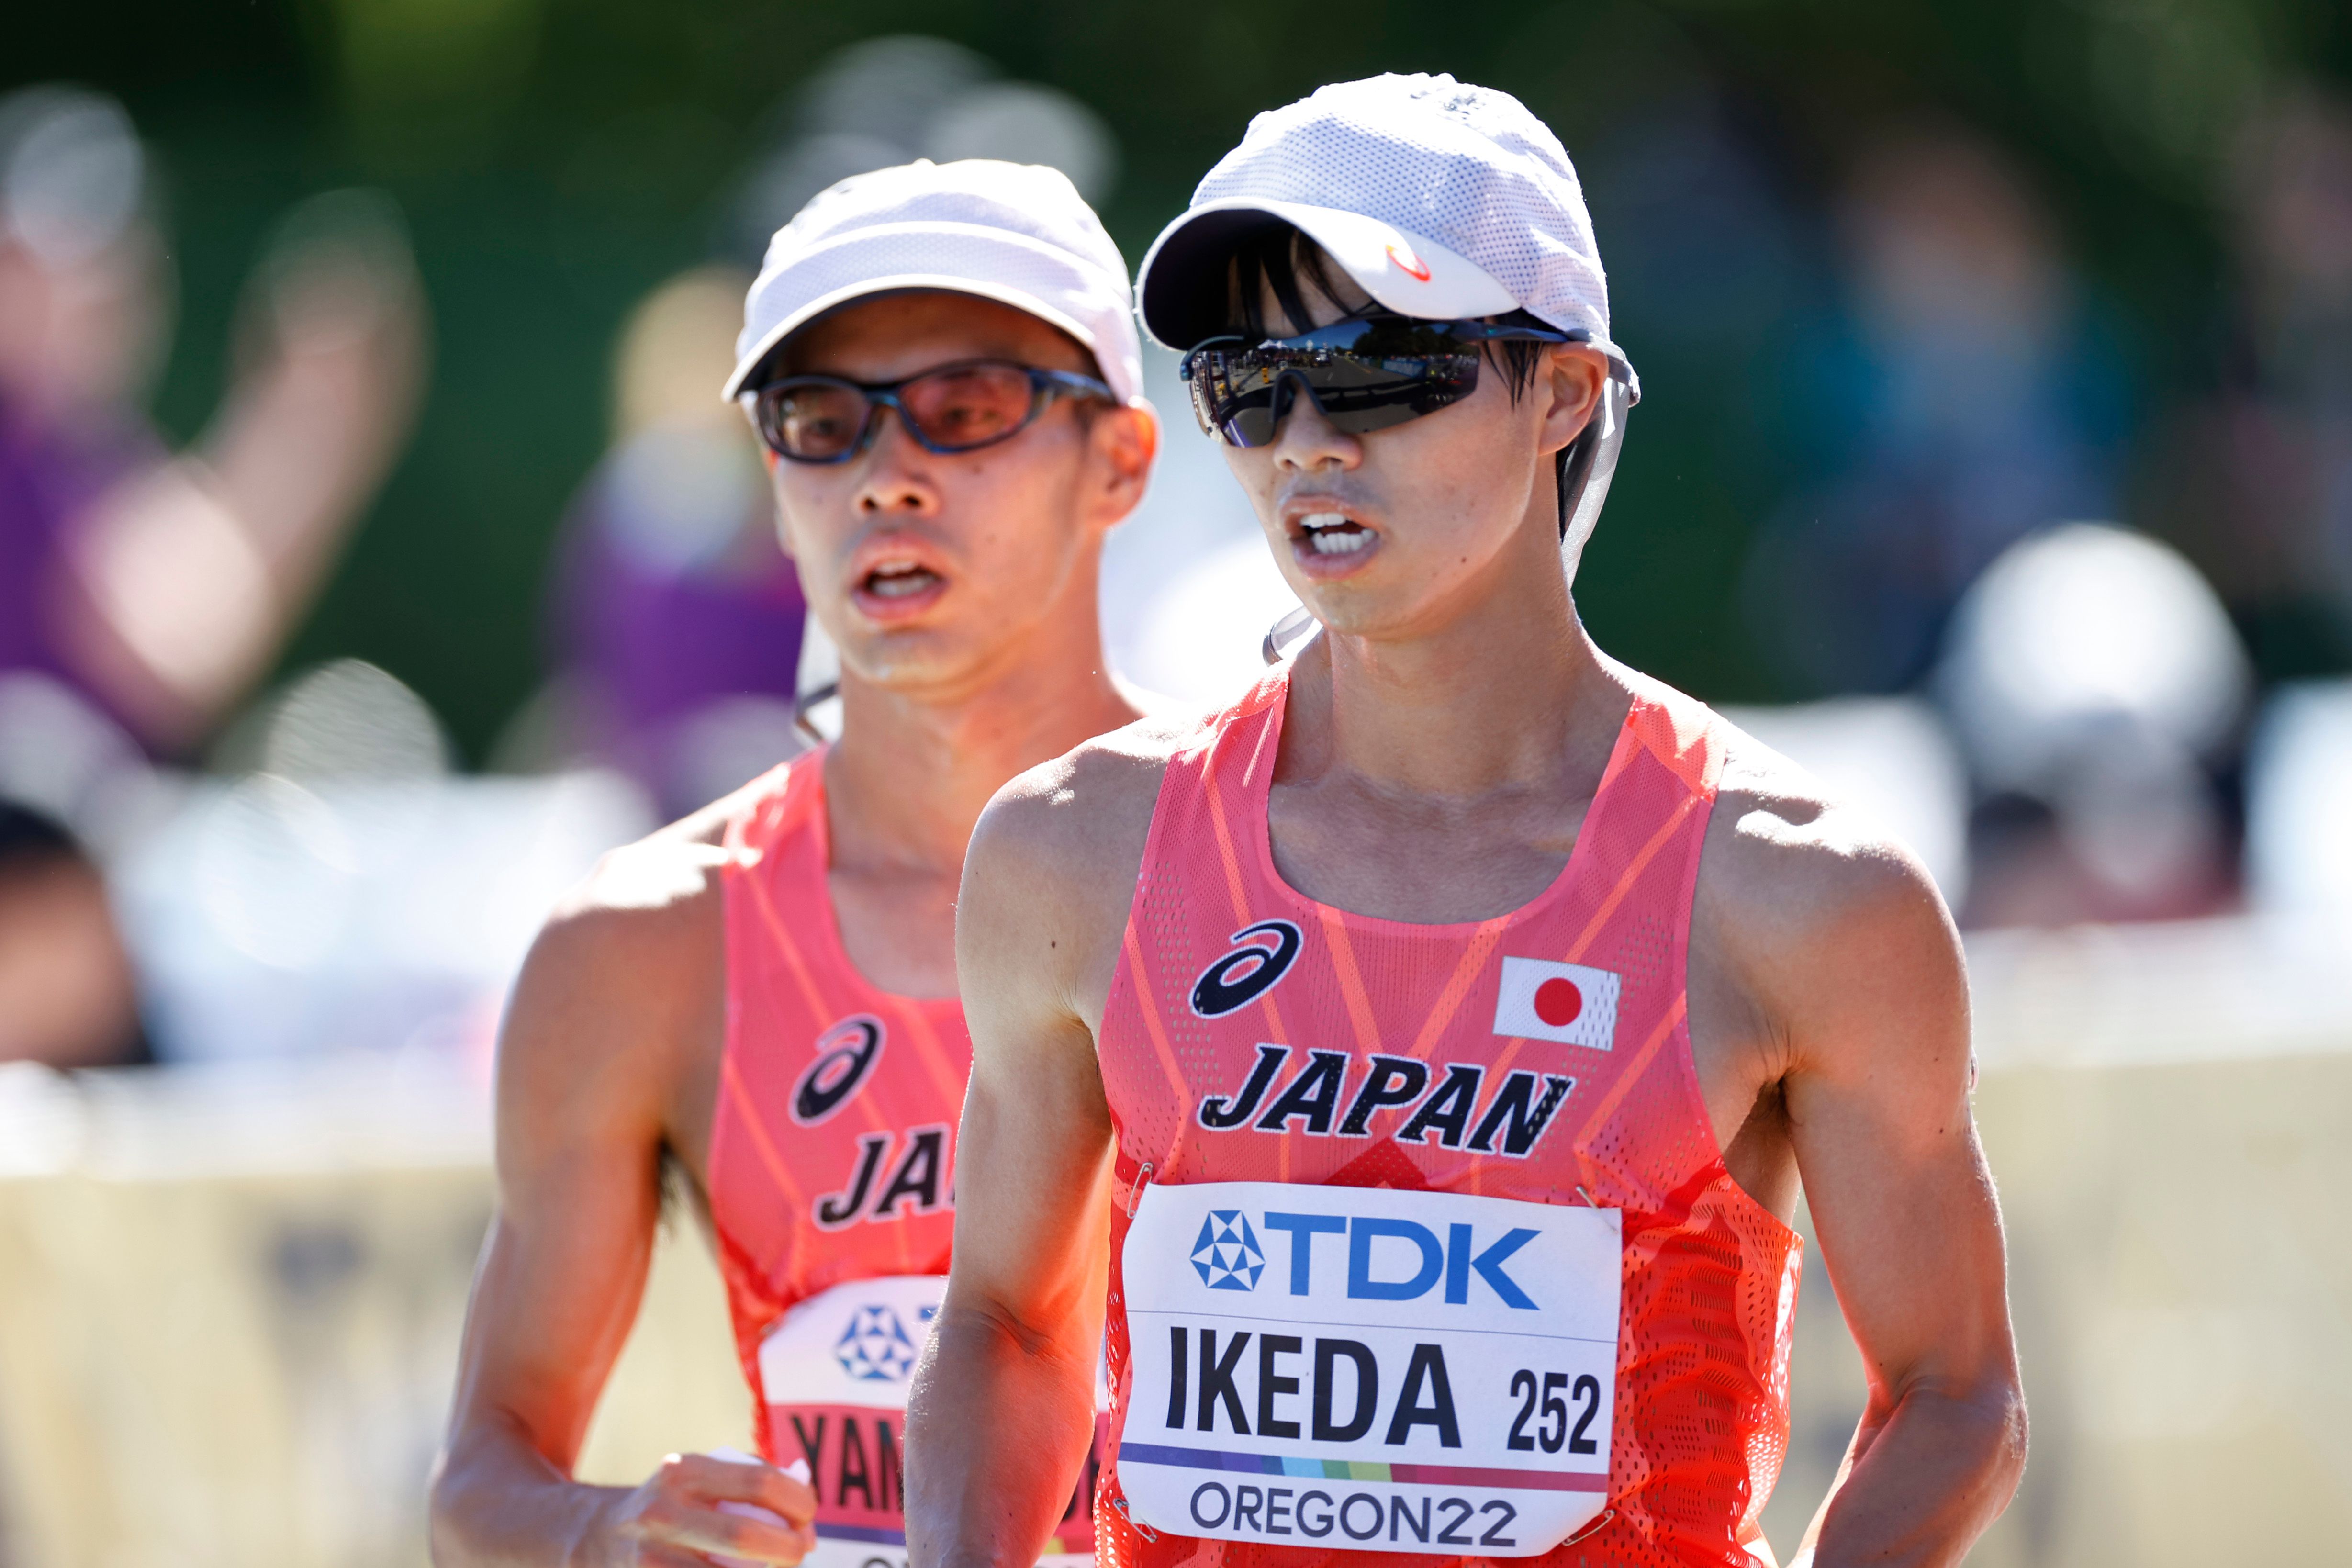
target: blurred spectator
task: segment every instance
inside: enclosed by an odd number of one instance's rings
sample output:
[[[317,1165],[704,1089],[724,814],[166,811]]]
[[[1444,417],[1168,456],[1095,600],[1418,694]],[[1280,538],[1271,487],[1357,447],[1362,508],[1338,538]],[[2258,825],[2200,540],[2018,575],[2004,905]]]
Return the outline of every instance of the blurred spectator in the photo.
[[[1750,624],[1797,685],[1818,692],[1898,690],[1923,674],[1959,593],[2001,550],[2031,531],[2065,518],[2113,516],[2113,471],[2125,425],[2120,366],[2070,281],[2047,217],[2017,174],[1992,149],[1959,132],[1898,135],[1866,153],[1852,175],[1838,224],[1848,272],[1848,300],[1782,368],[1770,416],[1800,465],[1825,477],[1759,531],[1744,587]]]
[[[744,179],[733,213],[730,247],[748,263],[763,254],[770,237],[812,196],[852,175],[923,157],[940,162],[977,157],[1045,164],[1062,171],[1089,202],[1099,205],[1117,179],[1118,156],[1116,140],[1101,118],[1079,100],[1045,84],[1003,79],[993,62],[959,45],[934,37],[902,36],[863,40],[831,56],[793,96],[775,150]]]
[[[623,328],[614,366],[613,445],[574,501],[559,557],[553,601],[559,677],[505,750],[507,762],[532,767],[568,756],[588,756],[626,771],[651,793],[664,814],[678,816],[741,784],[798,748],[792,728],[804,610],[795,568],[781,550],[759,451],[741,413],[717,395],[730,368],[749,276],[718,265],[684,273],[662,285],[636,307]]]
[[[2315,92],[2289,99],[2252,118],[2229,164],[2226,201],[2240,280],[2220,396],[2189,406],[2162,449],[2168,458],[2150,494],[2159,526],[2208,568],[2250,638],[2266,678],[2328,673],[2352,663],[2352,107]]]
[[[75,88],[38,86],[0,99],[0,797],[7,820],[0,867],[0,1055],[78,1063],[119,1059],[138,1049],[128,976],[79,807],[121,793],[87,776],[58,791],[58,756],[120,758],[119,773],[141,770],[140,753],[174,757],[202,739],[268,665],[405,439],[417,400],[423,358],[423,310],[399,218],[381,198],[350,191],[313,199],[287,218],[250,282],[237,329],[237,374],[213,424],[185,454],[172,454],[138,411],[168,342],[173,281],[141,142],[120,103]]]
[[[2235,843],[2215,781],[2232,763],[2252,681],[2244,651],[2214,592],[2178,552],[2144,536],[2101,525],[2073,522],[2014,545],[1988,569],[1959,605],[1934,680],[1988,806],[1979,811],[1967,924],[1991,925],[2183,918],[2215,912],[2235,900]]]
[[[1719,364],[1727,353],[1745,353],[1780,334],[1799,277],[1799,232],[1764,163],[1765,146],[1706,87],[1693,81],[1645,100],[1612,122],[1588,156],[1576,147],[1590,198],[1603,218],[1612,308],[1640,318],[1644,354],[1691,353]]]
[[[399,219],[382,198],[349,191],[312,200],[287,219],[250,284],[238,328],[238,373],[213,425],[185,455],[168,454],[136,411],[167,341],[172,275],[148,192],[143,152],[118,103],[78,89],[37,87],[0,100],[0,668],[46,670],[119,721],[152,752],[174,753],[202,737],[268,664],[404,442],[415,407],[422,358],[422,308]]]
[[[102,876],[68,837],[47,817],[0,800],[0,1061],[32,1060],[65,1068],[117,1060],[134,1050],[138,1029],[131,970],[110,911]]]

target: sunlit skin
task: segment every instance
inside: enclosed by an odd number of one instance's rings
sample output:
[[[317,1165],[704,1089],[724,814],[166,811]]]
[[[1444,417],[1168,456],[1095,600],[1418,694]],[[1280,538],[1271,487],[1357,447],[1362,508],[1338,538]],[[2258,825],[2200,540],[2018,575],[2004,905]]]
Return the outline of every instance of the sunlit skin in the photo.
[[[1965,983],[1950,916],[1916,858],[1776,754],[1734,731],[1706,837],[1692,918],[1688,990],[1693,1060],[1714,1134],[1733,1179],[1785,1221],[1803,1187],[1824,1262],[1869,1373],[1871,1394],[1838,1483],[1800,1547],[1796,1563],[1952,1564],[2006,1504],[2022,1470],[2026,1419],[2009,1321],[2000,1216],[1967,1100],[1971,1076]],[[1306,896],[1360,914],[1422,923],[1492,918],[1536,898],[1566,865],[1633,697],[1630,673],[1598,650],[1579,623],[1559,563],[1552,457],[1588,419],[1603,372],[1591,352],[1562,345],[1516,401],[1491,361],[1474,396],[1416,421],[1350,437],[1301,403],[1265,448],[1226,451],[1288,579],[1328,629],[1297,658],[1273,776],[1268,826],[1276,870]],[[1024,1568],[1049,1531],[1087,1449],[1093,1361],[1102,1331],[1112,1130],[1095,1051],[1164,765],[1185,731],[1149,722],[1097,740],[1007,786],[974,834],[959,915],[960,970],[976,1060],[959,1140],[956,1253],[950,1289],[908,1410],[909,1547],[916,1568]],[[1304,537],[1336,512],[1362,547],[1327,554]],[[1355,301],[1309,299],[1319,325]]]
[[[772,1468],[685,1456],[635,1488],[583,1486],[571,1479],[595,1403],[638,1310],[658,1218],[664,1156],[675,1159],[707,1231],[709,1134],[724,1040],[726,979],[719,847],[733,798],[612,855],[551,920],[527,961],[504,1022],[498,1072],[498,1210],[468,1315],[452,1429],[433,1485],[432,1546],[438,1564],[702,1564],[714,1551],[756,1563],[795,1564],[811,1547],[809,1489]],[[1024,433],[982,452],[928,454],[887,415],[872,447],[841,466],[774,465],[782,525],[814,614],[843,650],[844,734],[825,760],[833,911],[848,954],[867,980],[902,995],[954,995],[953,907],[963,853],[978,813],[1006,779],[1138,714],[1102,667],[1095,584],[1103,536],[1140,500],[1158,431],[1149,409],[1056,404]],[[974,357],[1090,372],[1080,346],[1044,322],[984,300],[935,293],[868,300],[824,319],[792,342],[793,365],[877,384]],[[913,563],[932,576],[911,604],[874,595],[875,574]],[[718,1512],[720,1500],[757,1504],[783,1517],[780,1526]]]

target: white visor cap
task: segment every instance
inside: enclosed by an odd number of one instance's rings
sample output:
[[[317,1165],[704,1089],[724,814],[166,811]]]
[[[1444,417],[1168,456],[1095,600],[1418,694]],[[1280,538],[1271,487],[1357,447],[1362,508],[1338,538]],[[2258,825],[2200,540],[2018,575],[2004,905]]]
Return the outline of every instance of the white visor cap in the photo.
[[[1579,179],[1559,138],[1512,95],[1437,75],[1390,75],[1324,87],[1302,100],[1255,117],[1240,143],[1201,181],[1189,209],[1164,229],[1145,258],[1138,280],[1144,327],[1155,341],[1181,352],[1229,329],[1226,263],[1246,231],[1276,218],[1304,231],[1383,309],[1428,321],[1478,318],[1521,309],[1606,353],[1633,400],[1639,381],[1611,336],[1607,287]]]
[[[827,311],[863,296],[905,289],[939,289],[993,300],[1030,313],[1067,333],[1093,353],[1105,382],[1122,401],[1142,397],[1140,354],[1123,258],[1097,216],[1065,174],[1049,167],[974,158],[937,164],[925,159],[851,177],[818,195],[772,237],[760,274],[748,292],[736,365],[721,395],[736,399],[789,335]]]

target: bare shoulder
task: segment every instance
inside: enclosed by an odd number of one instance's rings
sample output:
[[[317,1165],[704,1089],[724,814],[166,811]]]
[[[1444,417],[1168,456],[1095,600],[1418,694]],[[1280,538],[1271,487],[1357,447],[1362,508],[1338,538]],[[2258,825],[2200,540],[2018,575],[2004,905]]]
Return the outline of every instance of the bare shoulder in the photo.
[[[1737,728],[1727,726],[1728,743],[1701,868],[1695,915],[1710,944],[1765,1017],[1801,1048],[1853,1035],[1852,1029],[1825,1027],[1862,1008],[1880,1008],[1882,1016],[1937,1015],[1965,1030],[1965,996],[1957,932],[1940,896],[1918,858],[1864,811],[1839,797],[1797,764]]]
[[[967,887],[976,869],[989,878],[1020,879],[1034,891],[1051,888],[1078,890],[1118,883],[1131,889],[1169,757],[1197,731],[1197,721],[1189,717],[1149,717],[1087,742],[1062,756],[1015,777],[997,793],[982,816],[967,863]]]
[[[570,989],[605,997],[638,996],[665,988],[684,958],[720,934],[720,874],[725,802],[604,854],[586,879],[555,907],[533,947],[528,964]]]
[[[740,802],[730,797],[602,857],[593,872],[553,910],[526,957],[500,1033],[498,1076],[500,1142],[576,1119],[660,1118],[687,1051],[724,1003],[724,927],[720,878],[725,823]]]
[[[1152,715],[1089,741],[1059,758],[1014,777],[993,798],[977,824],[967,858],[959,910],[959,951],[977,960],[982,973],[966,973],[967,1002],[974,977],[982,979],[1002,962],[1021,963],[1034,971],[1051,974],[1068,1004],[1091,1020],[1106,990],[1169,758],[1199,731],[1198,715]],[[1032,941],[1042,943],[1047,961],[1042,972],[1030,965],[1030,954],[1006,950],[1007,921],[1017,917],[1023,937],[1014,944],[1024,951]]]

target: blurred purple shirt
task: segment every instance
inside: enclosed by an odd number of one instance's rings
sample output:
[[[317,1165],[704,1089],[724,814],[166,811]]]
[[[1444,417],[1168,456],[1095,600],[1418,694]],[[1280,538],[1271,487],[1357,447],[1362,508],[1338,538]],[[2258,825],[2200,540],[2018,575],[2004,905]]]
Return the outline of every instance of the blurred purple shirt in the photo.
[[[0,395],[0,673],[30,669],[55,679],[134,734],[138,730],[105,692],[89,684],[65,647],[61,616],[67,555],[75,529],[99,497],[124,476],[162,459],[162,451],[144,426],[121,419],[79,430],[36,422],[20,407]],[[139,737],[153,750],[152,738]]]
[[[604,732],[595,741],[606,758],[646,782],[669,810],[702,805],[676,797],[677,776],[667,755],[684,723],[719,701],[749,696],[789,705],[794,698],[805,607],[795,569],[777,542],[765,482],[733,444],[694,432],[653,430],[610,452],[583,487],[566,528],[554,588],[556,658],[565,673],[587,689]]]

